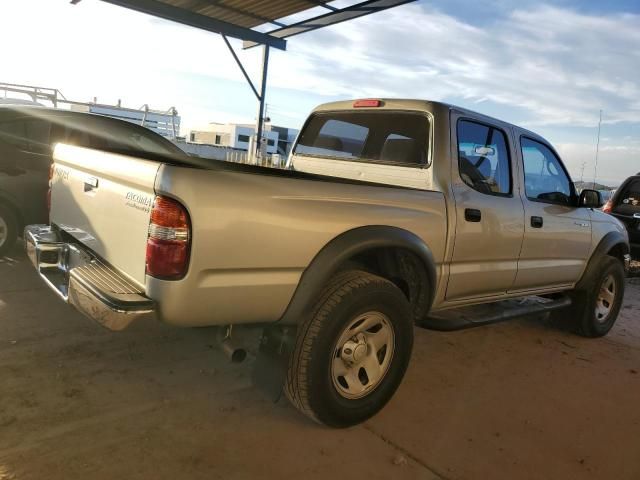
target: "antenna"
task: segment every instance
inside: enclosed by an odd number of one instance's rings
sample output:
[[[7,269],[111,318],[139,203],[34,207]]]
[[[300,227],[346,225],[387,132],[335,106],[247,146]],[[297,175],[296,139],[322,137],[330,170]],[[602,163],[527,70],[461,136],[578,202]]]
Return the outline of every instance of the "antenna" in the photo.
[[[599,149],[600,138],[601,128],[602,114],[602,110],[600,110],[599,113],[598,133],[597,137],[597,141],[595,159],[594,171],[593,184],[593,189],[595,189],[597,174],[598,159]]]

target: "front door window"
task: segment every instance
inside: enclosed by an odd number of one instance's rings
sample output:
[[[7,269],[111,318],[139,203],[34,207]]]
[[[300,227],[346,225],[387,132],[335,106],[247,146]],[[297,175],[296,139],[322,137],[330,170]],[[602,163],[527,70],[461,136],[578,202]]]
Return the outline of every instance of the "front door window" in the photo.
[[[571,205],[573,193],[570,180],[558,158],[546,145],[523,136],[521,143],[524,166],[525,188],[527,198],[534,201]]]

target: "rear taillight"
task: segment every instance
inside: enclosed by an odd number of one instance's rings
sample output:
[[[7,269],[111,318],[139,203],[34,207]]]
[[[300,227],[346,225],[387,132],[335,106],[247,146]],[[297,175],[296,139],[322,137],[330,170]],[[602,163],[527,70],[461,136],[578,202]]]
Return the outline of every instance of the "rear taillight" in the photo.
[[[146,273],[154,277],[169,280],[175,280],[184,277],[188,268],[190,245],[190,223],[188,214],[184,206],[172,198],[157,196],[152,209],[148,235],[146,254]]]
[[[606,213],[611,213],[612,209],[612,204],[611,200],[608,200],[604,205],[602,208],[602,211]]]

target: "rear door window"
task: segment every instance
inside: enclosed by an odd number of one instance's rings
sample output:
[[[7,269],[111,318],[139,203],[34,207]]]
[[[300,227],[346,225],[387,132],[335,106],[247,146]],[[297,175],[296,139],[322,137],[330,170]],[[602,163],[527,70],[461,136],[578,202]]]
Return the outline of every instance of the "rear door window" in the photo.
[[[376,112],[346,112],[315,113],[304,127],[294,151],[295,155],[318,156],[324,158],[419,167],[428,165],[429,133],[430,126],[427,116],[419,113],[382,111]]]
[[[490,195],[511,195],[511,165],[508,145],[505,133],[501,130],[493,126],[483,124],[473,121],[460,119],[457,125],[459,172],[462,180],[469,186],[482,193]]]

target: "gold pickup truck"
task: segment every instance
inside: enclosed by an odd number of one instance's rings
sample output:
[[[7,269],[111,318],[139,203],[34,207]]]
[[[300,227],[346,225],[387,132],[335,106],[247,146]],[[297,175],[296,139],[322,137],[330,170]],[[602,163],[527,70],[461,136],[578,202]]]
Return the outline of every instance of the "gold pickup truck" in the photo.
[[[142,316],[153,315],[161,321],[183,327],[264,325],[254,377],[270,376],[298,409],[320,423],[345,427],[365,420],[381,409],[400,385],[411,355],[414,325],[441,330],[453,330],[504,320],[528,313],[550,312],[590,338],[605,335],[614,324],[623,299],[625,262],[629,261],[629,236],[618,220],[595,209],[600,206],[599,193],[587,190],[578,195],[563,163],[551,145],[536,133],[471,111],[438,102],[415,100],[370,99],[324,104],[313,111],[301,131],[289,160],[289,171],[194,159],[143,159],[60,144],[56,149],[51,181],[51,224],[28,226],[25,234],[27,253],[43,279],[66,301],[105,327],[118,331]]]

